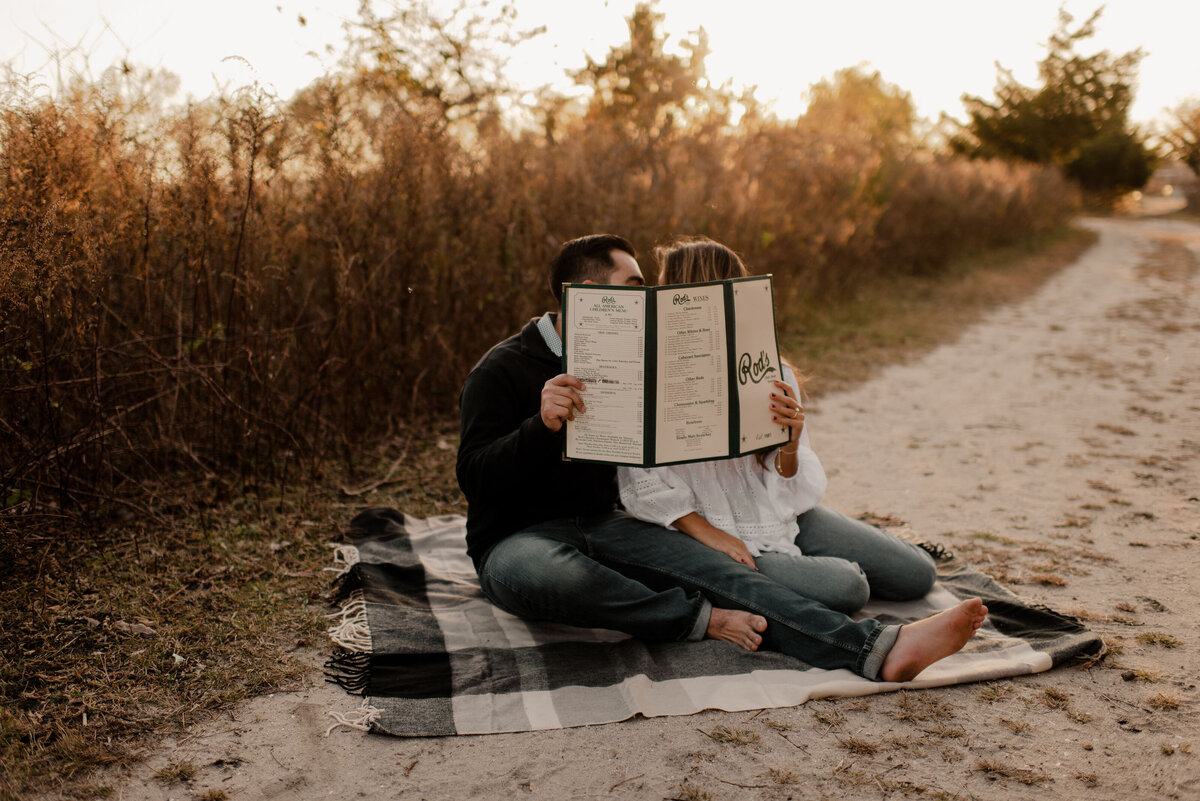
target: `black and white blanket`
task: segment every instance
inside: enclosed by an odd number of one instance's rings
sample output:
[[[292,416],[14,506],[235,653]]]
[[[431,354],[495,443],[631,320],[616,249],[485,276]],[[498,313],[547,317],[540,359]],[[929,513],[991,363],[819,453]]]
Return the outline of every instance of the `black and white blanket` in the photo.
[[[1075,657],[1100,653],[1101,639],[1072,618],[1024,602],[986,576],[946,559],[939,567],[939,584],[922,600],[902,604],[873,602],[860,614],[891,623],[917,620],[972,595],[982,597],[990,610],[988,623],[964,650],[931,666],[909,683],[870,682],[846,670],[822,670],[777,652],[748,652],[722,641],[646,643],[616,632],[525,621],[497,609],[484,598],[465,550],[465,519],[458,515],[418,519],[390,509],[372,509],[356,515],[336,556],[340,567],[331,635],[338,650],[326,664],[326,675],[349,692],[365,696],[354,720],[373,731],[406,737],[532,731],[620,721],[635,716],[687,715],[706,709],[737,711],[798,705],[812,698],[862,695],[1002,678],[1044,671]]]

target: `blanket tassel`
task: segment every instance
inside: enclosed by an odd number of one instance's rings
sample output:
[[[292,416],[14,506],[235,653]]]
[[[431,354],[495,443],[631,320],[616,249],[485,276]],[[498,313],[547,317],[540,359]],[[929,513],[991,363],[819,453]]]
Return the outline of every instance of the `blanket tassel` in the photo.
[[[362,703],[357,709],[345,714],[334,711],[328,713],[336,722],[325,731],[324,736],[328,737],[331,732],[341,726],[360,731],[369,731],[371,724],[377,721],[383,711],[369,705],[365,698]]]
[[[360,593],[363,585],[363,579],[361,567],[362,563],[358,562],[348,567],[333,578],[331,582],[331,603],[335,605],[340,604],[356,593]]]
[[[369,667],[370,654],[364,653],[340,652],[330,657],[325,663],[323,672],[327,681],[337,684],[349,693],[356,694],[364,694],[369,682]]]
[[[367,615],[367,605],[360,592],[351,594],[338,611],[325,616],[333,622],[326,632],[335,644],[348,651],[357,652],[371,652],[371,635]]]
[[[322,570],[335,572],[340,576],[344,574],[352,567],[360,561],[360,557],[357,547],[353,545],[340,543],[331,543],[330,546],[333,550],[333,566],[324,568]]]

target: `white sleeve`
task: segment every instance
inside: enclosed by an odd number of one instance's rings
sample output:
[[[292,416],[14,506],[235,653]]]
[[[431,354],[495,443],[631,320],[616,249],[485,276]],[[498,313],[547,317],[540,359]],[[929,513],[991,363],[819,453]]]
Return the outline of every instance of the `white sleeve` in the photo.
[[[792,477],[784,478],[776,471],[774,462],[775,452],[771,453],[763,467],[765,473],[764,484],[767,490],[767,501],[781,519],[793,518],[814,508],[820,501],[827,487],[827,479],[820,461],[812,449],[800,444],[797,451],[798,469]]]
[[[827,487],[827,479],[820,461],[810,446],[809,431],[810,426],[807,421],[798,438],[797,451],[798,467],[796,473],[788,478],[781,477],[774,467],[774,451],[764,466],[765,474],[764,484],[768,492],[768,501],[782,518],[794,517],[815,507],[820,501]],[[794,374],[785,367],[784,378],[799,398],[800,394]]]
[[[669,467],[645,468],[620,466],[617,471],[621,501],[628,512],[637,518],[671,528],[673,522],[686,515],[697,510],[695,495],[686,482]]]

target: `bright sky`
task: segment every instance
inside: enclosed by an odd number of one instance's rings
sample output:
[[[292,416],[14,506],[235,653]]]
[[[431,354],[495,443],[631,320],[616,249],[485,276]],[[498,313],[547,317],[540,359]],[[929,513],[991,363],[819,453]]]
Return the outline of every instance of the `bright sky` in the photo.
[[[1026,84],[1034,83],[1044,44],[1056,23],[1058,3],[1053,0],[845,0],[659,0],[671,44],[702,25],[708,32],[711,50],[707,63],[710,80],[758,87],[758,99],[774,101],[776,113],[790,117],[803,111],[806,88],[839,69],[866,61],[888,81],[912,93],[919,114],[934,121],[942,111],[961,118],[963,92],[992,97],[998,61]],[[121,58],[179,74],[183,93],[198,97],[212,94],[219,80],[237,86],[256,78],[286,97],[330,67],[342,51],[345,21],[356,18],[358,0],[0,0],[0,62],[19,72],[52,71],[47,51],[86,53],[93,75]],[[1097,34],[1080,48],[1087,54],[1103,48],[1119,54],[1140,47],[1148,53],[1141,66],[1133,119],[1146,124],[1187,98],[1200,96],[1200,52],[1195,36],[1200,27],[1200,3],[1189,0],[1108,0]],[[522,46],[509,64],[509,75],[518,85],[532,87],[549,83],[565,90],[571,85],[563,70],[583,66],[585,52],[597,59],[627,39],[626,20],[637,0],[515,0],[519,27],[545,26],[547,32]],[[1100,1],[1066,0],[1065,8],[1081,22]],[[243,62],[225,60],[239,55],[253,66],[253,74]]]

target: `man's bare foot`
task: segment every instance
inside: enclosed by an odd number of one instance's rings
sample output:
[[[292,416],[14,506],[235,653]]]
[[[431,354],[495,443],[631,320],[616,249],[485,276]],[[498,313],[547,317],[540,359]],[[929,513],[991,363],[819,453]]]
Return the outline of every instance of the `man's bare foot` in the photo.
[[[750,651],[757,650],[762,641],[761,632],[765,631],[767,624],[766,618],[743,611],[724,609],[713,607],[706,632],[708,638],[727,640]]]
[[[880,671],[880,677],[886,681],[909,681],[931,664],[960,650],[984,622],[988,611],[979,598],[973,598],[961,602],[953,607],[926,618],[901,627],[896,641],[886,657]]]

